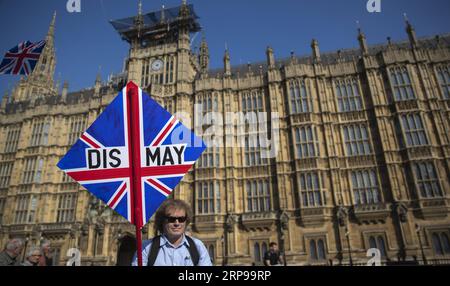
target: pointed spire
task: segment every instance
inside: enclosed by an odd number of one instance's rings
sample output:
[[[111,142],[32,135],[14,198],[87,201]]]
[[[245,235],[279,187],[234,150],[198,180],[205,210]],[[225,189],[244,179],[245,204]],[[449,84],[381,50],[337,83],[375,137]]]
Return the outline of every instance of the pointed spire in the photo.
[[[59,71],[58,76],[55,86],[55,89],[58,94],[59,90],[61,83],[61,74]]]
[[[160,22],[163,23],[164,23],[166,19],[165,18],[165,7],[166,6],[162,5],[161,14]]]
[[[99,66],[99,69],[97,73],[95,83],[96,85],[101,83],[101,66]]]
[[[142,2],[143,1],[139,0],[138,5],[138,15],[141,16],[142,16]]]
[[[273,50],[270,46],[267,46],[266,53],[267,59],[267,63],[270,69],[274,68],[275,66],[275,60]]]
[[[189,15],[189,9],[187,5],[187,1],[186,0],[182,0],[182,4],[179,11],[179,15],[177,15],[181,18],[187,18]]]
[[[63,85],[62,93],[61,94],[62,100],[63,102],[67,102],[68,87],[68,83],[66,80]]]
[[[439,47],[437,48],[441,47],[442,41],[441,42],[441,37],[440,35],[436,35],[435,38],[436,43],[436,47]]]
[[[363,55],[367,55],[368,53],[368,47],[365,35],[362,31],[359,21],[356,21],[357,25],[358,37],[359,44]]]
[[[94,88],[94,97],[99,97],[100,95],[100,90],[102,85],[101,72],[101,66],[99,66],[99,69],[97,73]]]
[[[290,56],[290,62],[291,64],[295,64],[297,61],[296,57],[295,56],[295,52],[292,50],[291,49]]]
[[[9,98],[9,95],[8,90],[5,90],[4,94],[1,100],[1,109],[4,110],[6,106],[7,102]]]
[[[202,33],[202,41],[200,47],[199,56],[199,60],[201,71],[202,73],[206,73],[208,71],[209,67],[209,52],[208,45],[206,41],[204,33]]]
[[[342,51],[340,48],[337,52],[337,57],[336,62],[338,62],[338,63],[343,61],[342,55]]]
[[[56,11],[54,11],[53,15],[49,28],[46,38],[46,46],[53,46],[54,38],[55,29],[56,15]]]
[[[229,51],[227,46],[226,44],[225,54],[223,59],[224,63],[224,75],[227,76],[231,76],[231,71],[230,58]]]
[[[137,28],[138,32],[138,38],[140,38],[140,35],[143,24],[142,7],[142,2],[143,1],[139,0],[138,5],[138,15],[135,17],[134,22],[134,23]]]
[[[312,50],[313,54],[313,58],[314,62],[320,62],[320,51],[318,41],[315,39],[313,39],[311,45]]]
[[[252,66],[250,62],[247,62],[247,76],[249,76],[253,75]]]
[[[417,46],[417,39],[414,27],[412,25],[409,21],[406,13],[404,13],[404,17],[406,25],[406,31],[408,35],[410,42],[413,48]]]

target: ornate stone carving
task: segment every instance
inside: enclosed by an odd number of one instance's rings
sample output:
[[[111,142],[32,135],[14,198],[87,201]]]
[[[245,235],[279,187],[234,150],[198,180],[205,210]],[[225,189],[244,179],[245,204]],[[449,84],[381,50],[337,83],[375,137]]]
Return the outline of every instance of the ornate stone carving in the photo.
[[[281,228],[283,231],[288,229],[289,227],[289,215],[284,211],[283,211],[280,216],[280,220]]]
[[[337,209],[336,214],[339,225],[342,227],[346,225],[348,216],[348,209],[341,205],[337,207]]]
[[[236,215],[231,214],[227,217],[225,225],[226,229],[228,232],[232,232],[234,231],[234,227],[235,225],[238,221],[238,216]]]
[[[406,222],[407,220],[407,215],[408,209],[405,204],[401,203],[396,203],[393,207],[395,212],[399,218],[401,222]]]

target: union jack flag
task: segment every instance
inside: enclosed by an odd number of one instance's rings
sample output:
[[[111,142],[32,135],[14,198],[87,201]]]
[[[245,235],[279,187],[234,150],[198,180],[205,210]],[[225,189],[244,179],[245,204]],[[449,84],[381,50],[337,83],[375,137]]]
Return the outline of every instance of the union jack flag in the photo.
[[[19,44],[7,52],[6,53],[0,65],[0,74],[18,74],[29,75],[33,70],[35,66],[46,43],[44,40],[34,43],[29,42],[31,41],[26,41]]]
[[[131,81],[105,109],[88,129],[84,132],[58,164],[58,167],[115,211],[133,224],[140,226],[144,225],[190,169],[206,147],[203,141]],[[140,217],[135,217],[135,208],[139,208]],[[168,149],[178,147],[178,153]],[[174,160],[176,155],[179,160]]]

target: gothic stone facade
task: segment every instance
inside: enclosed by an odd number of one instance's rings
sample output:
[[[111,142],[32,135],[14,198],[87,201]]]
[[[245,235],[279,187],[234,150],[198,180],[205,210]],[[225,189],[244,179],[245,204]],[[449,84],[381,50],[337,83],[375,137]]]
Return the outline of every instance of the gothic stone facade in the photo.
[[[57,162],[80,135],[108,104],[127,80],[133,80],[170,111],[194,114],[194,103],[203,103],[203,111],[233,112],[250,111],[276,112],[279,116],[279,147],[275,157],[268,159],[261,158],[261,149],[245,146],[241,148],[210,147],[174,191],[172,196],[191,202],[195,215],[190,232],[204,241],[217,265],[248,265],[261,263],[262,254],[270,242],[277,242],[285,252],[288,265],[349,263],[350,254],[354,262],[366,262],[368,248],[377,247],[385,260],[421,259],[424,254],[429,260],[449,257],[450,216],[450,94],[450,37],[445,35],[433,38],[417,39],[411,25],[407,22],[408,41],[368,47],[363,32],[358,32],[359,48],[320,55],[318,41],[312,41],[312,55],[276,60],[271,47],[266,50],[267,61],[231,68],[229,52],[225,52],[223,70],[209,70],[208,45],[203,38],[198,54],[190,48],[191,32],[198,30],[192,7],[183,3],[176,18],[164,18],[164,11],[155,12],[170,29],[162,29],[149,26],[148,30],[161,31],[145,36],[145,22],[139,13],[134,22],[136,34],[120,34],[131,46],[123,73],[103,82],[98,77],[93,87],[68,94],[66,82],[60,95],[53,78],[56,61],[53,43],[55,17],[49,29],[46,48],[33,74],[19,83],[9,96],[3,97],[0,112],[0,242],[3,246],[10,237],[21,237],[27,240],[27,246],[37,244],[43,237],[52,241],[58,263],[65,264],[67,249],[74,247],[80,249],[83,265],[112,265],[128,263],[134,250],[134,228],[56,168]],[[143,230],[144,237],[153,237],[151,224]],[[183,122],[192,128],[194,118]]]

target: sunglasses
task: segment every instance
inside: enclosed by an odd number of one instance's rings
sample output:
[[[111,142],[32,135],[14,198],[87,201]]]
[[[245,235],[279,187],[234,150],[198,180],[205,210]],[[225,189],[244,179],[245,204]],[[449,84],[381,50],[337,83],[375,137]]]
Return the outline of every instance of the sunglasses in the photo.
[[[180,217],[165,216],[166,220],[170,223],[174,223],[178,220],[179,223],[184,223],[187,219],[187,217],[186,216]]]

